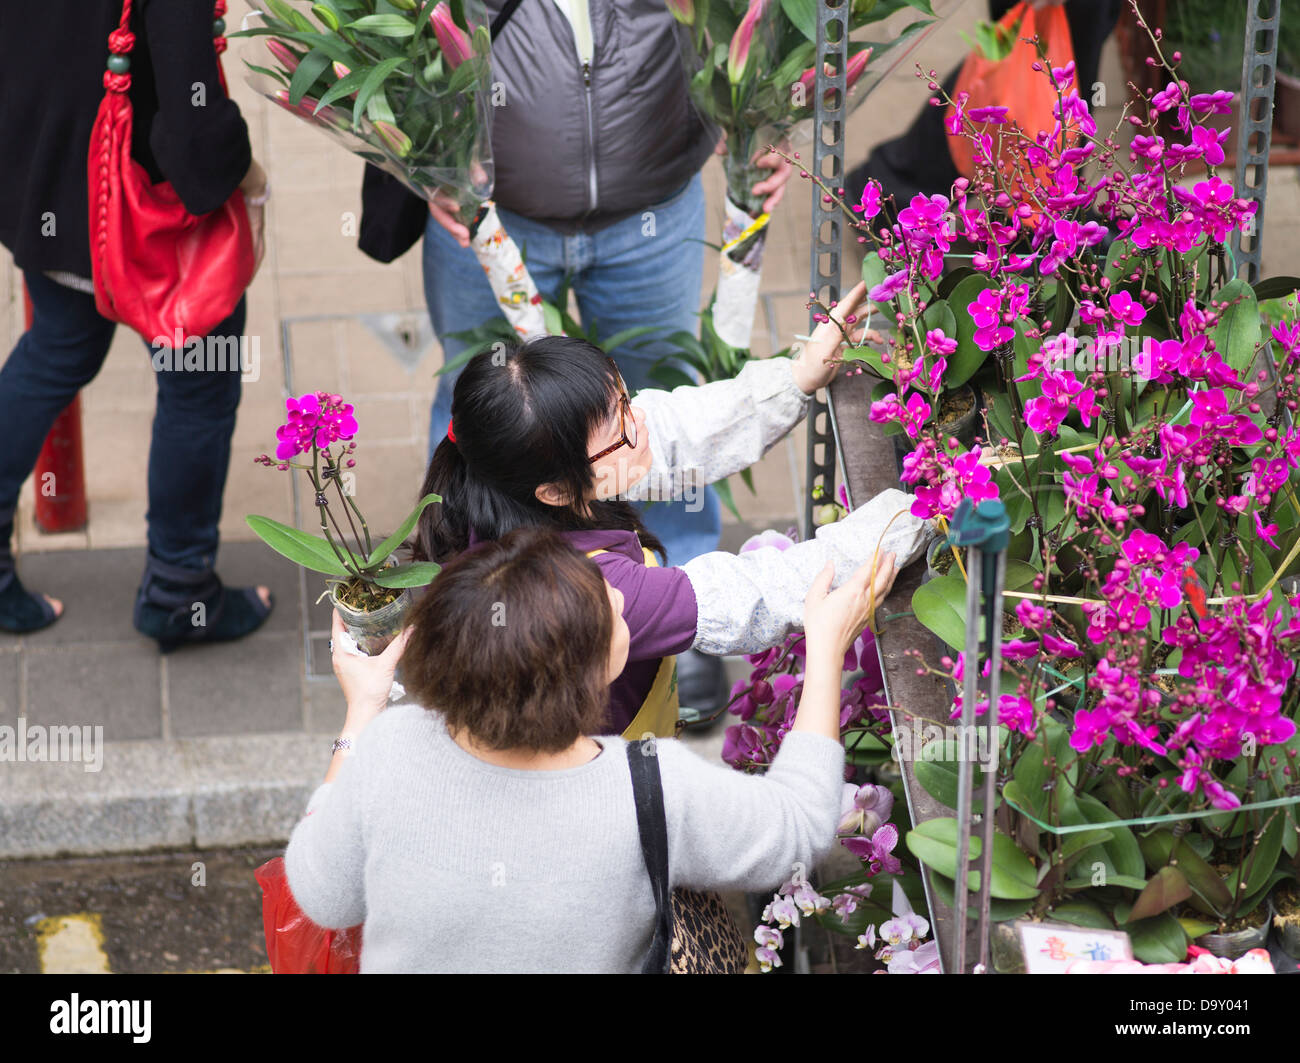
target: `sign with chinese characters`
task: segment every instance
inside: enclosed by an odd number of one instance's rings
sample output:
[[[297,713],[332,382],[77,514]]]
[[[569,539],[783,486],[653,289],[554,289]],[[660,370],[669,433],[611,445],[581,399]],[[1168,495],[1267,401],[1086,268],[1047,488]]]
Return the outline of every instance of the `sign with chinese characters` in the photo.
[[[1068,964],[1076,960],[1110,961],[1133,959],[1130,939],[1126,933],[1112,930],[1099,930],[1058,923],[1021,921],[1016,924],[1024,954],[1026,972],[1030,974],[1063,974]]]

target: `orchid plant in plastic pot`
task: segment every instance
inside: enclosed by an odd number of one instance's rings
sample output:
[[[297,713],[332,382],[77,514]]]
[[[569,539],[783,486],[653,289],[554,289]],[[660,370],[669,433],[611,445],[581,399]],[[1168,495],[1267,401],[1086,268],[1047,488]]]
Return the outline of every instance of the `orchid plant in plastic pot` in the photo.
[[[309,4],[278,0],[254,0],[255,25],[231,36],[264,37],[270,66],[249,62],[249,83],[282,108],[309,123],[352,152],[402,181],[411,191],[427,199],[442,195],[458,203],[458,219],[470,229],[472,250],[483,267],[506,319],[524,337],[545,334],[539,297],[518,248],[501,226],[492,199],[490,32],[483,0],[322,0]]]
[[[869,417],[907,440],[900,477],[914,487],[916,515],[950,519],[962,498],[1001,498],[1011,519],[994,764],[998,793],[991,887],[994,919],[1041,918],[1126,930],[1144,962],[1181,961],[1189,941],[1258,921],[1272,886],[1298,872],[1300,594],[1285,590],[1300,567],[1300,432],[1295,425],[1300,336],[1294,277],[1249,283],[1231,266],[1230,234],[1251,229],[1256,208],[1214,171],[1224,160],[1221,135],[1208,120],[1229,107],[1229,92],[1197,93],[1178,77],[1176,58],[1162,56],[1169,83],[1129,105],[1125,132],[1101,133],[1074,83],[1074,66],[1038,65],[1058,93],[1055,129],[1021,131],[1002,107],[971,108],[955,99],[948,132],[974,142],[977,172],[946,196],[918,197],[896,214],[881,189],[869,184],[857,211],[871,299],[898,327],[887,351],[858,353],[877,378]],[[937,664],[917,654],[917,667],[960,686],[966,668],[989,664],[964,660],[966,577],[959,565],[914,592],[914,615],[951,649]],[[934,408],[952,382],[976,381],[983,394],[984,447],[965,448],[937,428]],[[911,830],[906,845],[930,869],[940,897],[950,897],[956,872],[956,820],[936,818]],[[936,742],[915,767],[918,782],[944,805],[955,808],[959,743]],[[1041,177],[1009,187],[996,161],[1008,151]],[[950,252],[959,239],[973,250],[968,264],[953,267]],[[1173,140],[1156,132],[1166,114],[1179,133]]]
[[[277,429],[276,455],[261,454],[254,462],[282,471],[300,469],[308,478],[319,517],[320,536],[262,516],[246,516],[250,528],[272,549],[300,566],[327,577],[331,598],[359,649],[368,654],[378,654],[400,630],[411,599],[409,588],[427,586],[441,569],[433,562],[396,563],[394,555],[411,533],[425,507],[442,499],[434,493],[423,497],[393,533],[376,544],[353,494],[357,423],[352,406],[336,394],[317,392],[286,399],[286,422]]]

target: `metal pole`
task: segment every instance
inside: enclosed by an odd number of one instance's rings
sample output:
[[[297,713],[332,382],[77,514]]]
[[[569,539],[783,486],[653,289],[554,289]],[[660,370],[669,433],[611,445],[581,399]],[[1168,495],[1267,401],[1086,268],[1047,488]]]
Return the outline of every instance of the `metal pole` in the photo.
[[[1252,284],[1260,279],[1262,239],[1271,133],[1281,2],[1277,0],[1249,0],[1245,33],[1235,185],[1238,197],[1255,200],[1258,205],[1250,232],[1233,232],[1231,244],[1239,276]]]
[[[844,140],[848,30],[848,0],[820,0],[817,8],[816,73],[814,109],[814,145],[809,171],[833,187],[838,187],[844,176]],[[824,203],[816,186],[812,185],[810,289],[825,305],[838,299],[840,293],[842,228],[838,205]],[[812,399],[808,416],[808,443],[802,535],[806,540],[814,533],[814,489],[820,486],[827,497],[833,497],[836,462],[836,451],[829,407],[819,394]],[[810,315],[809,333],[815,326]]]

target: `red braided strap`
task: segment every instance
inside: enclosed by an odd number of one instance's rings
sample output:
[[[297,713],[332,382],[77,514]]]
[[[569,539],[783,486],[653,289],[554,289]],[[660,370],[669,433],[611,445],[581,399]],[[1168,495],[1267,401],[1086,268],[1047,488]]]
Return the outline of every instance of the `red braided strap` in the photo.
[[[216,0],[214,8],[214,19],[223,19],[227,11],[227,4],[226,0]],[[228,42],[224,36],[216,36],[214,39],[214,46],[218,56],[226,51],[228,47]],[[223,85],[224,83],[224,73],[223,75]]]

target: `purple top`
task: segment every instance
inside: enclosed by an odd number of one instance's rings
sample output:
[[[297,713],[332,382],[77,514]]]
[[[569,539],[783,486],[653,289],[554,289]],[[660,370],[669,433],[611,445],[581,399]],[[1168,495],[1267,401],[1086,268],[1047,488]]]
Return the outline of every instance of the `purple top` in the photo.
[[[642,545],[634,532],[618,530],[564,532],[563,537],[583,552],[604,547],[608,552],[593,557],[606,581],[624,594],[623,616],[630,633],[629,658],[622,673],[610,687],[609,729],[620,734],[630,723],[649,694],[662,658],[691,649],[696,637],[697,605],[693,587],[682,569],[646,566]]]
[[[582,553],[599,548],[608,551],[591,559],[600,567],[604,579],[624,595],[623,617],[629,628],[630,640],[628,661],[619,677],[611,684],[607,733],[622,733],[636,715],[650,691],[662,658],[689,650],[696,638],[697,604],[693,588],[682,568],[647,567],[640,541],[634,532],[613,529],[563,532],[563,537]],[[470,546],[479,541],[471,530]]]

